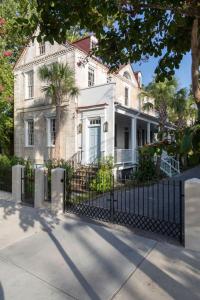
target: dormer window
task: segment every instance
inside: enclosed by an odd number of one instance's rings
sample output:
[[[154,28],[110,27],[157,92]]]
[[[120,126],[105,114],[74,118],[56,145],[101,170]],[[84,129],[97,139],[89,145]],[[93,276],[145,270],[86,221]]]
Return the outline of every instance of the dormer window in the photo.
[[[131,80],[131,76],[130,76],[129,72],[125,71],[123,74],[123,78],[124,77],[129,80]]]
[[[45,53],[45,42],[41,42],[40,44],[39,42],[39,53],[40,55],[44,55]]]

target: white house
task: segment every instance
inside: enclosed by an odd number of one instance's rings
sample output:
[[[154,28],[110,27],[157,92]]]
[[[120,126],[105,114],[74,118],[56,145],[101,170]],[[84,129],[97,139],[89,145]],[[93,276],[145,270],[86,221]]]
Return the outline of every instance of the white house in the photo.
[[[69,102],[63,102],[63,113],[61,127],[61,157],[66,160],[73,159],[83,164],[89,164],[94,162],[102,156],[113,156],[117,168],[130,168],[136,161],[136,152],[138,147],[153,141],[155,131],[158,121],[153,111],[148,114],[143,112],[139,99],[142,77],[140,72],[135,73],[130,64],[121,67],[117,74],[109,74],[107,66],[102,64],[100,60],[87,56],[90,50],[98,41],[92,36],[82,39],[72,44],[68,43],[61,45],[56,43],[52,45],[47,42],[40,44],[36,41],[30,43],[23,51],[14,68],[15,83],[14,98],[15,151],[16,156],[29,158],[37,164],[43,164],[47,160],[54,157],[55,137],[56,132],[55,123],[55,106],[51,103],[51,99],[47,99],[41,90],[43,84],[38,78],[38,68],[44,64],[50,64],[54,62],[67,62],[74,71],[76,83],[80,90],[79,96]]]

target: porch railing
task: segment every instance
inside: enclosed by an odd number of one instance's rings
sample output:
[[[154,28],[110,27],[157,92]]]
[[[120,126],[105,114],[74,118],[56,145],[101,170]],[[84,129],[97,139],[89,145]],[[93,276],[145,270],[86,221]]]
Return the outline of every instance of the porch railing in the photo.
[[[115,164],[120,164],[133,163],[134,159],[134,150],[132,149],[115,149]]]

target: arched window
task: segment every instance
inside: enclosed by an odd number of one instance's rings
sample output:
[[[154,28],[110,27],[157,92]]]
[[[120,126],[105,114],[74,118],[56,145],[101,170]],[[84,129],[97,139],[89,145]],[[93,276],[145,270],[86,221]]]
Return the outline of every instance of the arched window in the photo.
[[[125,71],[123,75],[123,76],[129,80],[131,80],[131,76],[130,76],[129,72]]]

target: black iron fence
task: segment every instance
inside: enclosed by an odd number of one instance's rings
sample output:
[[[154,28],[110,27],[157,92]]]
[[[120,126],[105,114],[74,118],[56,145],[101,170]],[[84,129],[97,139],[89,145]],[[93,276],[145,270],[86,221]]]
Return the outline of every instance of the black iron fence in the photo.
[[[183,186],[182,181],[172,180],[163,180],[156,182],[150,182],[139,184],[132,180],[123,180],[115,182],[113,176],[96,176],[95,171],[86,170],[77,172],[69,179],[66,173],[65,178],[65,192],[64,211],[86,216],[92,218],[124,225],[131,226],[145,230],[158,233],[172,237],[183,243],[184,229],[184,222],[183,218],[184,214],[184,204]]]
[[[35,184],[35,170],[31,168],[26,168],[23,170],[22,168],[21,173],[21,192],[22,190],[21,199],[22,203],[25,204],[32,206],[34,206],[34,202]]]
[[[12,190],[12,168],[10,167],[6,168],[1,168],[0,171],[0,189],[1,191],[10,192],[11,194]]]

